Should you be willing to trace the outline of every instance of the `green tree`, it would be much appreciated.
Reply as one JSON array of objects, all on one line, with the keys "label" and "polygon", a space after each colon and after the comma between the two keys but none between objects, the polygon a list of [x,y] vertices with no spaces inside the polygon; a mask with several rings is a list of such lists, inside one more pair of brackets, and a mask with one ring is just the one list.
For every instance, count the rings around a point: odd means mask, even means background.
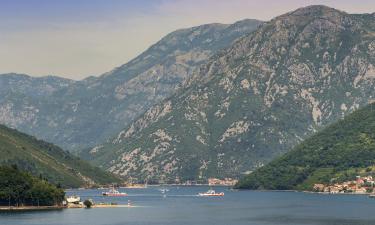
[{"label": "green tree", "polygon": [[88,200],[86,200],[85,199],[84,204],[86,207],[87,208],[91,208],[93,204],[92,201]]},{"label": "green tree", "polygon": [[0,205],[18,206],[25,205],[36,205],[41,206],[60,205],[64,199],[65,195],[64,190],[53,185],[44,180],[33,176],[27,172],[23,172],[14,167],[10,167],[2,166],[0,169]]}]

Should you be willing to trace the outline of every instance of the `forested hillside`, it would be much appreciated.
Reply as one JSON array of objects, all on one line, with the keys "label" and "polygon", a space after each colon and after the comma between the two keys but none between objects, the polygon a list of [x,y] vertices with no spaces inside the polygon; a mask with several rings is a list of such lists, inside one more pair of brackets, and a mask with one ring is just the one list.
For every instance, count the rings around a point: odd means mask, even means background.
[{"label": "forested hillside", "polygon": [[39,176],[55,184],[59,184],[65,187],[76,187],[88,185],[102,184],[114,182],[120,182],[120,180],[112,175],[97,168],[92,166],[88,163],[52,144],[42,141],[13,129],[0,125],[0,165],[16,165],[21,170],[31,172],[34,176]]},{"label": "forested hillside", "polygon": [[237,188],[254,189],[291,190],[291,189],[306,190],[312,190],[314,184],[319,183],[328,184],[332,181],[337,182],[349,180],[354,180],[357,175],[375,175],[375,103],[357,111],[334,124],[326,128],[304,141],[289,152],[249,175],[237,184]]}]

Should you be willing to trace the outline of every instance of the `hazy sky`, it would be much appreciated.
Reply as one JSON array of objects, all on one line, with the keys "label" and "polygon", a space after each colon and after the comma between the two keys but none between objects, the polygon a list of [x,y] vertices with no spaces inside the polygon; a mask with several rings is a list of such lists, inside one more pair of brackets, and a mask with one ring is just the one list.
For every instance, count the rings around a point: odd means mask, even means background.
[{"label": "hazy sky", "polygon": [[280,0],[135,0],[0,0],[0,73],[14,72],[27,74],[35,76],[51,75],[51,74],[74,79],[80,79],[92,75],[99,75],[125,63],[136,56],[169,32],[179,29],[213,22],[230,23],[247,18],[265,20],[303,6],[315,4],[323,4],[352,13],[370,13],[375,12],[375,0]]}]

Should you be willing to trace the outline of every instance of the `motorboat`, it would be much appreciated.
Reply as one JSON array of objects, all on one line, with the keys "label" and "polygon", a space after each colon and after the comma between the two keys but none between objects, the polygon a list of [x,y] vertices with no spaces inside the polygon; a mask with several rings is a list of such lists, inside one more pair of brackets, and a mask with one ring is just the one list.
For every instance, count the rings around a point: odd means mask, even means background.
[{"label": "motorboat", "polygon": [[205,196],[210,197],[215,196],[219,197],[220,196],[224,196],[224,192],[222,192],[216,193],[215,190],[211,190],[213,189],[209,190],[206,192],[202,193],[198,193],[199,196]]},{"label": "motorboat", "polygon": [[122,192],[120,192],[114,188],[111,189],[107,192],[102,192],[103,197],[104,196],[117,197],[127,196],[129,194]]},{"label": "motorboat", "polygon": [[169,192],[169,189],[165,188],[162,188],[158,190],[163,194],[167,194],[165,193]]}]

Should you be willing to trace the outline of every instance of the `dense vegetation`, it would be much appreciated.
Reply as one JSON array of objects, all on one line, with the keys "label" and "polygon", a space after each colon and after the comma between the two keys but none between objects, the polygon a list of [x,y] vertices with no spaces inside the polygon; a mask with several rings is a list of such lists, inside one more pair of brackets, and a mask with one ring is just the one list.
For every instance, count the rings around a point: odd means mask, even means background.
[{"label": "dense vegetation", "polygon": [[325,184],[352,179],[357,175],[370,175],[374,173],[375,157],[375,104],[371,104],[347,116],[342,120],[328,127],[302,142],[291,151],[249,175],[237,184],[237,188],[258,189],[273,189],[284,190],[288,189],[311,190],[314,183],[323,183]]},{"label": "dense vegetation", "polygon": [[0,205],[15,206],[31,206],[29,205],[38,206],[45,206],[60,205],[64,199],[65,194],[63,189],[57,187],[49,183],[45,180],[33,176],[29,173],[20,171],[16,166],[9,167],[5,166],[0,166]]},{"label": "dense vegetation", "polygon": [[76,187],[84,185],[89,185],[106,183],[119,182],[119,179],[97,168],[92,166],[86,162],[54,145],[37,139],[31,136],[21,133],[16,130],[0,125],[0,165],[17,165],[19,169],[31,172],[34,176],[40,176],[49,181],[55,184],[60,184],[64,187]]}]

